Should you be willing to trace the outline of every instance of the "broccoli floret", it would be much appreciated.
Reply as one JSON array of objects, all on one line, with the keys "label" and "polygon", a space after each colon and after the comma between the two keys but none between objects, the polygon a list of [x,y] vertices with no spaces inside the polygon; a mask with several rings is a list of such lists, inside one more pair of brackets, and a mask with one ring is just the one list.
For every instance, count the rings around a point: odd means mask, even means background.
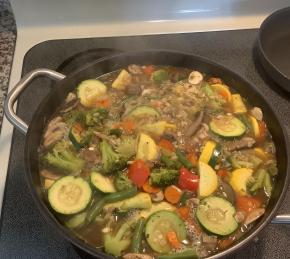
[{"label": "broccoli floret", "polygon": [[127,222],[121,225],[116,234],[112,233],[106,233],[104,236],[104,244],[105,252],[112,255],[116,256],[121,256],[121,253],[129,247],[131,242],[131,237],[133,233],[133,228],[136,222],[136,220],[132,220]]},{"label": "broccoli floret", "polygon": [[103,140],[100,144],[100,148],[102,160],[102,164],[104,173],[110,173],[115,172],[121,169],[123,169],[126,165],[126,159],[119,154],[115,152],[110,144],[105,140]]},{"label": "broccoli floret", "polygon": [[62,171],[75,175],[81,172],[85,164],[85,161],[81,159],[72,151],[71,146],[68,141],[61,141],[56,144],[53,148],[51,152],[49,152],[43,157],[43,161],[50,166],[51,166]]},{"label": "broccoli floret", "polygon": [[72,125],[77,122],[82,123],[84,122],[85,118],[85,112],[80,110],[71,110],[71,111],[63,115],[64,119],[64,120],[68,125]]},{"label": "broccoli floret", "polygon": [[135,156],[136,150],[136,139],[132,138],[134,137],[125,136],[121,138],[121,142],[120,143],[117,147],[116,150],[119,154],[126,158],[130,159],[134,154]]},{"label": "broccoli floret", "polygon": [[152,170],[150,176],[150,182],[152,185],[161,186],[159,187],[167,186],[173,184],[177,181],[179,175],[178,170],[170,169],[161,168]]},{"label": "broccoli floret", "polygon": [[116,177],[114,181],[115,188],[119,191],[121,191],[129,189],[133,186],[132,182],[128,177],[126,174],[122,173],[117,176]]},{"label": "broccoli floret", "polygon": [[97,108],[99,109],[93,109],[87,112],[86,111],[85,120],[85,124],[88,126],[97,126],[101,125],[108,116],[109,114],[107,109],[101,108]]}]

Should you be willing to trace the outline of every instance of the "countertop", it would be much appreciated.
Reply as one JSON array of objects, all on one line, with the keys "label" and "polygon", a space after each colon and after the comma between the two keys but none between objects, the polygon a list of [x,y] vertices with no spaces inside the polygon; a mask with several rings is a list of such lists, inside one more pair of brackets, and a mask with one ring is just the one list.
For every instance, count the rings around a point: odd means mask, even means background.
[{"label": "countertop", "polygon": [[15,44],[16,36],[16,26],[14,18],[10,4],[8,0],[0,0],[0,133],[1,129],[3,117],[3,106],[4,100],[6,96],[8,87],[11,68],[12,63]]}]

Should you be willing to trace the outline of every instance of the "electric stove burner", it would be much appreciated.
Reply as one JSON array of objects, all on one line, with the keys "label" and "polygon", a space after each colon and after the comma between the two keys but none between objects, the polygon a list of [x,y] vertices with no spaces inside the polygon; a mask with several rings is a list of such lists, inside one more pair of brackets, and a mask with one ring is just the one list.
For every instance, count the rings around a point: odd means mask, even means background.
[{"label": "electric stove burner", "polygon": [[63,62],[57,69],[57,71],[62,73],[66,75],[71,73],[75,71],[82,66],[93,62],[104,57],[114,55],[122,52],[121,50],[110,48],[96,48],[94,49],[90,49],[76,54],[68,58],[64,61]]}]

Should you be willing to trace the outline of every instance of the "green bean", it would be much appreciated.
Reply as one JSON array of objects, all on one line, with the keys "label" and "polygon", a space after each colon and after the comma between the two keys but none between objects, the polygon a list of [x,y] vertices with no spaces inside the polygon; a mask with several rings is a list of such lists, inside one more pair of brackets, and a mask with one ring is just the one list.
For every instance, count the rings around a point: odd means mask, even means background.
[{"label": "green bean", "polygon": [[86,223],[88,224],[92,222],[97,216],[98,215],[99,215],[103,208],[106,202],[105,197],[101,199],[92,205],[92,207],[90,208],[86,217]]},{"label": "green bean", "polygon": [[88,224],[90,223],[99,215],[103,208],[107,203],[111,203],[119,201],[130,198],[136,195],[137,193],[137,189],[138,188],[134,187],[127,190],[110,194],[102,198],[93,204],[89,210],[86,219],[86,223]]},{"label": "green bean", "polygon": [[195,250],[191,249],[178,253],[173,253],[165,255],[158,256],[157,259],[191,259],[198,258],[198,257]]},{"label": "green bean", "polygon": [[189,160],[186,157],[180,150],[176,150],[176,155],[181,164],[183,165],[188,169],[192,169],[193,167]]},{"label": "green bean", "polygon": [[137,194],[137,189],[136,187],[132,187],[132,188],[122,191],[110,194],[106,196],[105,197],[106,203],[111,203],[116,202],[133,197],[134,196]]},{"label": "green bean", "polygon": [[131,252],[134,253],[139,253],[141,252],[140,248],[142,239],[143,231],[144,227],[146,222],[144,218],[140,218],[137,223],[133,234],[131,246]]}]

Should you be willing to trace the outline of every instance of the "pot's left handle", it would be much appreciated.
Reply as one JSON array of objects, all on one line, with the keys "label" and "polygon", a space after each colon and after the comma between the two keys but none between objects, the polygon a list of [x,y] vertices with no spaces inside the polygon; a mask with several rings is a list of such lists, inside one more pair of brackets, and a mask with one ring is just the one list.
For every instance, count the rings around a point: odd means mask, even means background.
[{"label": "pot's left handle", "polygon": [[20,118],[17,116],[15,112],[13,107],[18,97],[21,93],[29,84],[33,79],[37,77],[44,76],[54,80],[57,81],[61,80],[65,78],[65,75],[62,74],[52,70],[43,68],[39,68],[41,69],[36,69],[26,74],[15,86],[8,94],[4,104],[4,112],[9,122],[15,126],[19,131],[25,135],[26,134],[28,129],[28,125]]}]

